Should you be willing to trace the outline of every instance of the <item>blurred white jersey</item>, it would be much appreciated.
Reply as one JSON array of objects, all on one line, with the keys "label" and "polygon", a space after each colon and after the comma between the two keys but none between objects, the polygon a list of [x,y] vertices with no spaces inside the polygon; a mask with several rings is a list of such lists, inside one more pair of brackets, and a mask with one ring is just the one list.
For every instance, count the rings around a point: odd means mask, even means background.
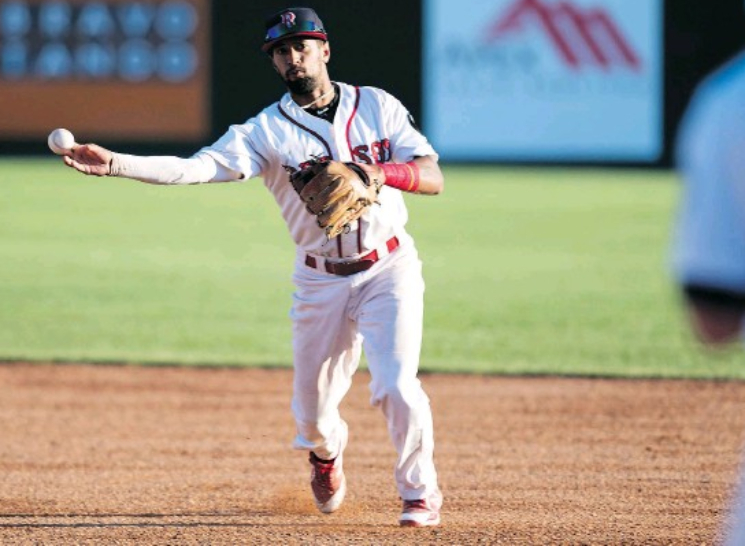
[{"label": "blurred white jersey", "polygon": [[308,113],[294,102],[289,93],[243,124],[233,126],[215,143],[199,151],[196,155],[207,154],[221,165],[248,178],[262,176],[266,186],[273,194],[296,245],[304,252],[331,258],[355,258],[381,246],[392,237],[407,238],[404,229],[408,216],[402,195],[399,190],[384,186],[379,194],[380,204],[371,207],[349,232],[329,241],[322,229],[318,227],[314,216],[309,213],[289,181],[289,175],[315,159],[367,163],[406,162],[418,156],[437,156],[426,138],[416,129],[407,110],[397,99],[384,91],[373,87],[355,87],[339,82],[340,100],[333,123]]},{"label": "blurred white jersey", "polygon": [[706,79],[697,89],[681,125],[676,152],[677,167],[685,185],[673,246],[673,268],[678,281],[682,284],[745,293],[745,52]]}]

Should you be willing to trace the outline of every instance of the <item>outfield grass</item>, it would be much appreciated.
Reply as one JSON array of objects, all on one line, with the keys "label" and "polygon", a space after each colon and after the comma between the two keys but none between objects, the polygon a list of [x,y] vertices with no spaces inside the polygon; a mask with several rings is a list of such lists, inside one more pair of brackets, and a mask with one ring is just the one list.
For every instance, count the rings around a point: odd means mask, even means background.
[{"label": "outfield grass", "polygon": [[[423,370],[676,377],[745,377],[740,348],[712,354],[698,349],[690,338],[666,267],[668,238],[678,192],[677,181],[671,173],[632,170],[514,169],[445,167],[446,192],[437,198],[409,196],[410,225],[425,265],[427,308]],[[289,312],[294,249],[274,201],[258,179],[245,183],[172,188],[154,187],[126,180],[90,178],[74,173],[54,159],[4,159],[0,165],[0,359],[81,360],[127,362],[290,366],[291,361]]]}]

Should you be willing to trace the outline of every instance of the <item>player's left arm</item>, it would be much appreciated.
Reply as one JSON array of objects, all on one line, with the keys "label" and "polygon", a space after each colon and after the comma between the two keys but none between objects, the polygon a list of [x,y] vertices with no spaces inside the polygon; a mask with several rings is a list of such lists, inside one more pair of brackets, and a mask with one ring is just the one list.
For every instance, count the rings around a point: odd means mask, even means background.
[{"label": "player's left arm", "polygon": [[398,189],[405,192],[429,195],[436,195],[442,192],[444,188],[444,178],[438,164],[435,156],[426,155],[414,158],[410,161],[403,163],[356,164],[365,175],[368,181],[379,188],[384,185]]},{"label": "player's left arm", "polygon": [[428,155],[415,158],[413,161],[409,162],[414,164],[418,170],[418,184],[415,193],[429,195],[436,195],[441,193],[444,189],[444,177],[437,161],[436,157]]},{"label": "player's left arm", "polygon": [[374,92],[380,102],[381,111],[385,112],[385,123],[391,155],[390,162],[380,163],[373,166],[381,184],[410,193],[433,195],[440,194],[444,189],[444,178],[439,166],[437,154],[415,122],[413,117],[398,99],[383,91],[375,90]]}]

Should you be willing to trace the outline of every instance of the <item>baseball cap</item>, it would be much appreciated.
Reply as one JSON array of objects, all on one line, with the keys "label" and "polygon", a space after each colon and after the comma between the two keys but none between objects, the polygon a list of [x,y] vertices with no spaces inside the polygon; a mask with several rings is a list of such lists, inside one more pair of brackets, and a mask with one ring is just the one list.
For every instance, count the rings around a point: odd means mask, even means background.
[{"label": "baseball cap", "polygon": [[262,47],[262,51],[267,52],[279,41],[291,37],[305,37],[319,39],[326,42],[328,38],[322,22],[314,10],[310,8],[302,7],[291,7],[278,12],[271,16],[266,20],[266,31],[264,41]]}]

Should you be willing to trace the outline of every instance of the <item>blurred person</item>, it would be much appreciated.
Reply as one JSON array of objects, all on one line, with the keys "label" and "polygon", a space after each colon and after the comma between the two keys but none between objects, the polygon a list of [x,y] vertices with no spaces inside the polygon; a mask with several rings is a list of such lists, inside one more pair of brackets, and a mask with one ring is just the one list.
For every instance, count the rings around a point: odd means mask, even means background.
[{"label": "blurred person", "polygon": [[[280,99],[244,123],[232,125],[222,137],[189,158],[169,156],[138,156],[116,153],[95,144],[76,145],[63,159],[68,166],[88,175],[125,177],[153,184],[186,184],[239,181],[260,177],[277,202],[297,250],[293,278],[295,289],[292,308],[294,371],[292,409],[298,430],[292,446],[309,453],[312,493],[319,511],[330,514],[341,506],[347,488],[342,456],[348,440],[348,429],[338,410],[349,389],[364,347],[371,376],[371,403],[382,408],[397,455],[393,476],[403,504],[399,520],[401,526],[424,527],[439,525],[442,497],[435,468],[433,422],[429,399],[417,378],[422,338],[424,286],[421,263],[413,240],[405,228],[408,217],[402,193],[440,194],[444,184],[434,149],[418,129],[406,108],[395,97],[375,87],[357,87],[329,79],[330,47],[327,32],[314,9],[293,6],[268,17],[262,49],[288,90]],[[336,161],[355,164],[381,182],[377,201],[342,234],[329,238],[291,183],[291,175],[314,163]]]},{"label": "blurred person", "polygon": [[704,80],[697,89],[682,120],[676,147],[676,164],[683,181],[684,189],[673,244],[673,266],[676,279],[683,291],[693,330],[704,344],[721,345],[740,339],[745,308],[745,51],[741,53]]},{"label": "blurred person", "polygon": [[[745,312],[745,49],[735,57],[706,78],[697,88],[682,120],[676,144],[676,166],[683,182],[683,192],[672,242],[672,260],[675,279],[680,287],[692,330],[703,345],[718,348],[742,341]],[[726,544],[730,546],[745,546],[745,467],[742,467],[739,489],[733,500],[725,535]]]}]

